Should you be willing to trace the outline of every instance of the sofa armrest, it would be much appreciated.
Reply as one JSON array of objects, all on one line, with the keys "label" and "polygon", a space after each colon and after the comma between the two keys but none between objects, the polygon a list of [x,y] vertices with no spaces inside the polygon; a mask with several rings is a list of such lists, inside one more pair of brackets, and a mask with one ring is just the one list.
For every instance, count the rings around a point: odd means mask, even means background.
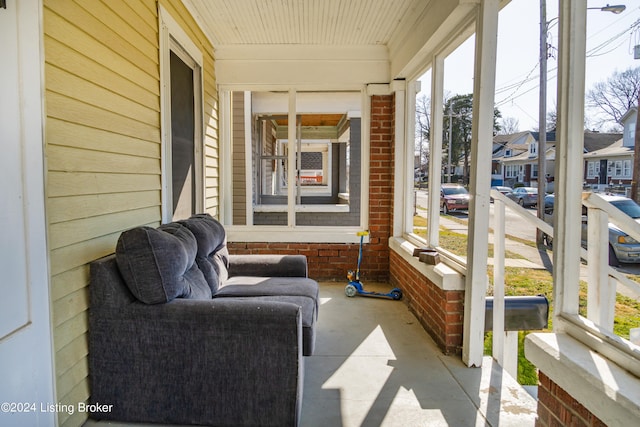
[{"label": "sofa armrest", "polygon": [[229,258],[229,277],[238,276],[273,277],[307,277],[308,273],[306,256],[300,255],[231,255]]},{"label": "sofa armrest", "polygon": [[302,390],[302,330],[300,308],[294,304],[271,301],[255,301],[226,298],[210,300],[191,300],[177,299],[165,304],[147,305],[137,302],[116,308],[106,307],[92,307],[90,311],[90,354],[91,402],[112,405],[108,412],[91,415],[95,418],[121,421],[180,424],[224,425],[296,425],[299,418]]}]

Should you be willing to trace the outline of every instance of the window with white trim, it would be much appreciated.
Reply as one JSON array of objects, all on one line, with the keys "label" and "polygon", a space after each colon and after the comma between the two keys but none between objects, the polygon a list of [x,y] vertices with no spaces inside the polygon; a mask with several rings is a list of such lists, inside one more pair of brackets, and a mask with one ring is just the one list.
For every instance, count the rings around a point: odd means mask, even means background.
[{"label": "window with white trim", "polygon": [[292,103],[290,92],[235,91],[230,93],[230,105],[232,124],[233,204],[230,225],[245,226],[284,227],[288,230],[304,227],[359,228],[362,223],[362,196],[368,187],[362,178],[364,157],[361,113],[363,98],[361,92],[296,92]]},{"label": "window with white trim", "polygon": [[623,176],[627,178],[630,178],[632,175],[632,169],[631,160],[624,160],[623,163]]},{"label": "window with white trim", "polygon": [[600,162],[601,161],[598,160],[594,161],[588,161],[587,164],[587,178],[595,178],[599,177],[600,171]]}]

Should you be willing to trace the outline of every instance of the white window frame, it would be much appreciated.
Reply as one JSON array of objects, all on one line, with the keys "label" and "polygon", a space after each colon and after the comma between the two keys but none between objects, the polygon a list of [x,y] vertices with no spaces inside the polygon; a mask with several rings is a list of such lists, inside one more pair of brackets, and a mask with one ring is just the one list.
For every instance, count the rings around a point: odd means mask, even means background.
[{"label": "white window frame", "polygon": [[594,161],[588,161],[587,164],[587,178],[598,178],[600,173],[600,160],[596,160]]},{"label": "white window frame", "polygon": [[170,62],[170,53],[174,52],[183,61],[194,70],[194,124],[195,206],[196,212],[202,212],[204,208],[204,157],[203,153],[204,141],[204,128],[203,105],[204,95],[203,72],[203,54],[178,23],[163,6],[159,5],[158,15],[159,23],[160,70],[161,126],[161,147],[162,158],[161,162],[162,214],[162,223],[170,222],[173,216],[171,183],[172,179],[171,134]]},{"label": "white window frame", "polygon": [[632,175],[632,169],[631,160],[627,159],[625,160],[623,160],[623,177],[630,178]]},{"label": "white window frame", "polygon": [[618,160],[616,161],[615,162],[615,169],[614,177],[618,178],[623,176],[623,168],[622,161]]},{"label": "white window frame", "polygon": [[[360,85],[348,88],[331,89],[326,87],[318,88],[295,86],[286,87],[267,85],[220,85],[221,118],[220,125],[222,161],[221,166],[221,187],[231,188],[224,182],[232,180],[231,169],[232,165],[231,110],[231,92],[275,92],[288,91],[288,99],[289,121],[295,121],[296,114],[312,113],[308,111],[298,111],[296,107],[296,94],[313,91],[330,92],[342,92],[346,90],[360,93],[359,110],[344,111],[352,118],[361,118],[361,199],[360,220],[358,226],[304,226],[294,225],[296,212],[343,212],[346,206],[334,205],[298,205],[293,194],[294,185],[289,191],[289,204],[275,207],[258,205],[257,211],[287,211],[289,216],[288,225],[232,225],[232,213],[229,208],[221,209],[221,219],[226,228],[228,241],[249,242],[314,243],[360,243],[360,237],[357,233],[368,229],[369,213],[369,184],[370,134],[370,93],[366,86]],[[246,171],[247,193],[253,194],[252,184],[253,180],[252,174],[253,164]],[[231,191],[226,191],[221,194],[221,201],[223,205],[231,206],[233,202],[233,195]],[[289,170],[295,169],[295,150],[289,150]],[[247,220],[253,222],[254,200],[246,209],[253,212],[247,215]],[[251,110],[245,104],[245,121],[250,120]],[[291,127],[288,139],[295,138],[295,127]],[[364,242],[368,243],[369,237],[365,235]]]}]

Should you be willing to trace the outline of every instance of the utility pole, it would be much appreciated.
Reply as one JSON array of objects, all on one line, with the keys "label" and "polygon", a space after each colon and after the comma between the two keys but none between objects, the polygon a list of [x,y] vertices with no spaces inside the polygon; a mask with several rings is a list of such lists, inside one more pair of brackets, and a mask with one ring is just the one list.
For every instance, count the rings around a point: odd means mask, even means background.
[{"label": "utility pole", "polygon": [[640,98],[639,96],[638,103],[636,121],[634,143],[633,173],[631,187],[631,197],[635,202],[640,202],[640,198],[638,182],[640,182]]},{"label": "utility pole", "polygon": [[452,154],[452,119],[453,115],[452,106],[452,101],[449,106],[449,130],[448,153],[448,183],[451,183],[452,175],[451,171],[452,165],[452,158],[451,160]]}]

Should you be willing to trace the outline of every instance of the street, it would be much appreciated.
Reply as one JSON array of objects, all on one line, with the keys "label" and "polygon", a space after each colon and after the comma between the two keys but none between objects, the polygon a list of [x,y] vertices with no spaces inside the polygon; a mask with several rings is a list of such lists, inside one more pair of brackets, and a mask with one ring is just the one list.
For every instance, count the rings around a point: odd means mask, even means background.
[{"label": "street", "polygon": [[[534,226],[527,221],[524,221],[520,216],[509,209],[505,209],[505,234],[529,241],[535,242],[536,238],[536,230]],[[427,190],[418,190],[416,194],[417,206],[419,207],[426,208],[428,204],[427,199]],[[453,212],[451,215],[459,219],[468,220],[468,211],[461,211],[459,212]],[[490,220],[489,227],[494,228],[494,204],[490,203]],[[537,213],[536,208],[528,208],[527,210],[535,217]]]},{"label": "street", "polygon": [[[536,230],[534,226],[510,209],[505,209],[505,235],[510,236],[532,242],[536,242]],[[616,270],[627,274],[640,275],[640,264],[622,264]],[[416,203],[419,208],[426,208],[428,205],[426,190],[418,190],[416,193]],[[450,215],[465,222],[468,218],[468,211],[461,211],[459,212],[454,212]],[[490,213],[490,218],[489,227],[494,229],[494,205],[492,202],[489,209]],[[535,207],[526,209],[533,216],[537,216],[537,210]],[[465,227],[462,223],[461,228]]]}]

